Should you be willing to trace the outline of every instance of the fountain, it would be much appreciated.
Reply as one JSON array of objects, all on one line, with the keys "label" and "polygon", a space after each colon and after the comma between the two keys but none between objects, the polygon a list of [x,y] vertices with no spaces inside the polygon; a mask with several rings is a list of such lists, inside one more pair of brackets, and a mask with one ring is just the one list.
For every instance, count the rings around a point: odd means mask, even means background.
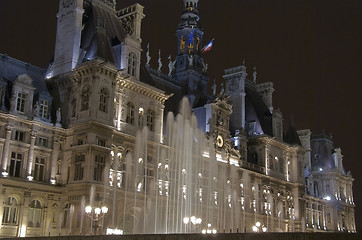
[{"label": "fountain", "polygon": [[[113,188],[113,208],[122,214],[113,213],[112,220],[112,228],[122,229],[125,234],[193,233],[240,232],[252,231],[246,226],[248,221],[257,221],[257,216],[261,210],[258,202],[259,186],[256,181],[251,182],[249,174],[246,170],[240,171],[240,167],[232,165],[227,159],[227,155],[223,150],[219,151],[215,150],[213,138],[208,139],[204,132],[199,129],[196,117],[192,114],[188,100],[184,98],[181,103],[180,113],[175,116],[171,111],[167,116],[166,133],[162,143],[157,143],[150,147],[148,127],[145,127],[137,133],[134,152],[128,152],[118,161],[114,160],[110,176]],[[273,200],[268,196],[269,211]],[[124,191],[117,192],[115,188],[120,188]],[[151,151],[154,158],[149,158]],[[265,225],[269,225],[267,219]],[[156,140],[160,142],[160,138]]]}]

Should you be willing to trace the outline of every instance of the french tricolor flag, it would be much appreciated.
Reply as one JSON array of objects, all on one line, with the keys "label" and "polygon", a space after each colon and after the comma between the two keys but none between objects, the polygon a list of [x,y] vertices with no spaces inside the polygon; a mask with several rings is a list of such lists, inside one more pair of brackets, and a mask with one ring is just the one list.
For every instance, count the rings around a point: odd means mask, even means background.
[{"label": "french tricolor flag", "polygon": [[212,39],[207,45],[202,48],[201,52],[203,53],[211,50],[213,43],[214,39]]}]

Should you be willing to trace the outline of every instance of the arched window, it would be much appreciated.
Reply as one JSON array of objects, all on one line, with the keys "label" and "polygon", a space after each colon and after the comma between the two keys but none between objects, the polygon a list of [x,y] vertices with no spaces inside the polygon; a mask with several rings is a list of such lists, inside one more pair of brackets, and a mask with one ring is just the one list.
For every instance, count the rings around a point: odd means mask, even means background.
[{"label": "arched window", "polygon": [[39,228],[41,225],[41,220],[42,208],[41,204],[39,200],[33,200],[30,205],[29,213],[28,218],[28,226],[31,227],[35,227]]},{"label": "arched window", "polygon": [[81,98],[81,111],[85,111],[89,109],[90,91],[90,90],[89,86],[87,86],[83,88]]},{"label": "arched window", "polygon": [[134,125],[135,117],[135,106],[132,102],[128,102],[127,105],[127,115],[126,122],[130,124]]},{"label": "arched window", "polygon": [[129,53],[128,60],[128,74],[132,76],[136,76],[137,59],[136,55],[133,53]]},{"label": "arched window", "polygon": [[102,88],[100,91],[100,98],[99,107],[99,111],[103,112],[107,112],[107,106],[108,92],[106,88]]},{"label": "arched window", "polygon": [[154,120],[155,114],[154,110],[150,109],[148,109],[147,114],[147,127],[148,127],[150,131],[154,131]]},{"label": "arched window", "polygon": [[17,200],[13,197],[8,197],[4,204],[4,209],[2,223],[5,224],[9,224],[16,225],[17,223],[18,208],[18,204]]}]

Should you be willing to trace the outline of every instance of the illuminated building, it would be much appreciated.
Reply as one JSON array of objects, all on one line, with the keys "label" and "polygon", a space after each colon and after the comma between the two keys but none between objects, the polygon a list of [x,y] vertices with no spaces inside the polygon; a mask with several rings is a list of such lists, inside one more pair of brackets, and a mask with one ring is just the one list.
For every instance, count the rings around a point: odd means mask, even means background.
[{"label": "illuminated building", "polygon": [[[146,65],[141,64],[141,22],[144,17],[143,7],[137,4],[116,12],[114,0],[60,0],[54,62],[46,69],[41,69],[4,55],[0,58],[0,95],[1,99],[0,128],[1,189],[0,210],[1,236],[37,236],[102,233],[149,233],[285,231],[355,231],[352,187],[353,177],[343,169],[341,149],[334,149],[333,142],[325,135],[312,137],[309,130],[296,131],[292,125],[284,136],[282,113],[272,107],[273,83],[257,83],[255,71],[252,79],[247,79],[247,68],[243,65],[227,69],[224,74],[225,88],[218,93],[208,94],[207,64],[202,57],[203,32],[200,27],[196,0],[184,0],[184,10],[176,33],[178,53],[175,60],[169,59],[167,75],[162,72],[162,59],[158,57],[158,69],[151,69],[149,51],[146,52]],[[184,102],[183,116],[174,118],[168,111],[176,111],[184,95],[190,104]],[[186,108],[191,104],[194,115],[190,115]],[[108,211],[99,210],[104,204]]]}]

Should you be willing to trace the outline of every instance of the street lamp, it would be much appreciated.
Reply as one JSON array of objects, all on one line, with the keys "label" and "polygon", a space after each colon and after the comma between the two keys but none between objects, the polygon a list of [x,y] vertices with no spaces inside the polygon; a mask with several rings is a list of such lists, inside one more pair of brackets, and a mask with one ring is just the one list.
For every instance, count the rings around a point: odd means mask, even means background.
[{"label": "street lamp", "polygon": [[266,232],[267,231],[267,227],[264,225],[262,225],[262,227],[260,222],[256,222],[256,223],[252,228],[253,232],[260,232],[260,228],[262,231],[262,232]]},{"label": "street lamp", "polygon": [[196,216],[193,216],[189,217],[185,217],[183,218],[183,222],[185,225],[185,230],[187,226],[188,228],[188,224],[191,223],[191,226],[189,226],[190,230],[192,230],[202,223],[202,219],[200,218],[194,217]]},{"label": "street lamp", "polygon": [[108,211],[108,207],[104,205],[102,207],[101,204],[101,199],[99,195],[100,194],[97,194],[94,200],[95,203],[94,206],[88,205],[85,207],[85,211],[87,214],[87,216],[91,218],[94,223],[92,225],[95,230],[95,234],[97,234],[97,230],[99,226],[99,222],[104,216]]}]

